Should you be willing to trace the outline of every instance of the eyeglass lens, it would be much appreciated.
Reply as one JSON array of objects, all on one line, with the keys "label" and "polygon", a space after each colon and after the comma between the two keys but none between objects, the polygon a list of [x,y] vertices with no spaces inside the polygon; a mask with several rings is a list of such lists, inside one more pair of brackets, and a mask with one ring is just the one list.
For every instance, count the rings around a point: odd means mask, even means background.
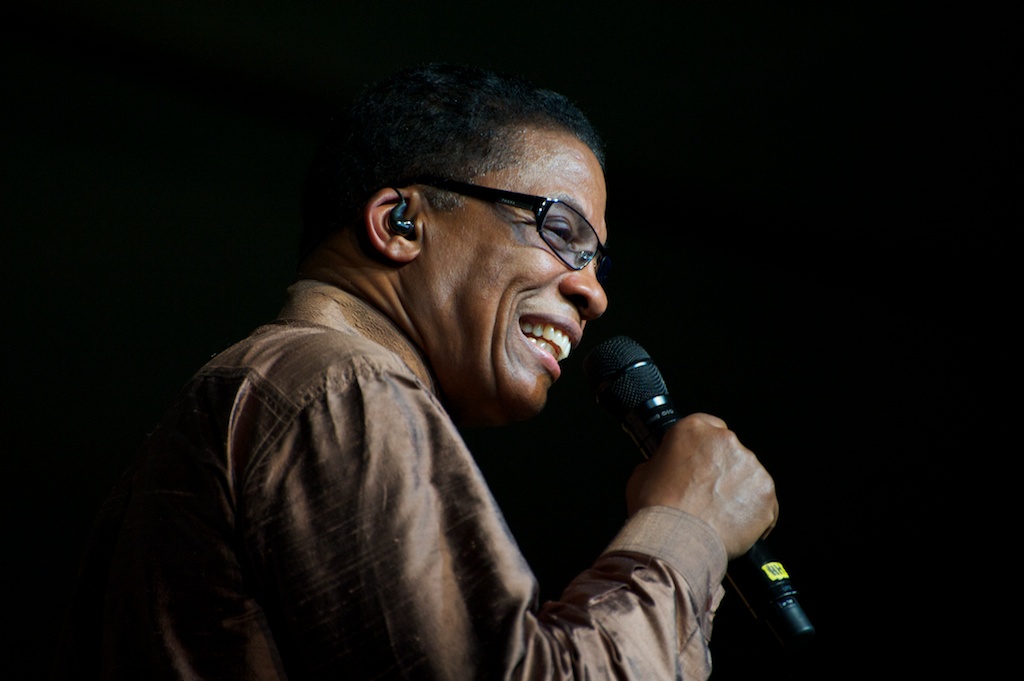
[{"label": "eyeglass lens", "polygon": [[599,239],[595,231],[586,219],[571,207],[561,202],[553,202],[548,208],[540,227],[540,234],[543,239],[567,265],[575,269],[581,269],[598,255]]}]

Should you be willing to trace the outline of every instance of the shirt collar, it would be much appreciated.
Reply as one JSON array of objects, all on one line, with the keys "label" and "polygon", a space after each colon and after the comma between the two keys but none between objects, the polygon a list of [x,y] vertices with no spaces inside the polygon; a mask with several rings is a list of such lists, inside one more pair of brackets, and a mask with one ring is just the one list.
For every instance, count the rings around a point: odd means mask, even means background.
[{"label": "shirt collar", "polygon": [[314,280],[299,280],[289,287],[286,301],[279,315],[278,319],[299,319],[319,324],[341,331],[350,333],[354,332],[394,352],[431,391],[436,395],[436,383],[421,350],[385,315],[363,300],[333,285]]}]

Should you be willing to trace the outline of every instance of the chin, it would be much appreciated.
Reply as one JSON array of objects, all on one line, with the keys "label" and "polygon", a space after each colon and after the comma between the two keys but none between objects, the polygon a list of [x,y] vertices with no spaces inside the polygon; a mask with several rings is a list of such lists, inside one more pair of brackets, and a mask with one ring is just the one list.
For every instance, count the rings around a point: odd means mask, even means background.
[{"label": "chin", "polygon": [[507,425],[528,420],[538,415],[546,405],[547,393],[545,389],[539,395],[535,394],[528,396],[520,395],[517,399],[489,401],[477,400],[469,400],[465,405],[448,405],[449,412],[457,426],[476,427],[489,427]]}]

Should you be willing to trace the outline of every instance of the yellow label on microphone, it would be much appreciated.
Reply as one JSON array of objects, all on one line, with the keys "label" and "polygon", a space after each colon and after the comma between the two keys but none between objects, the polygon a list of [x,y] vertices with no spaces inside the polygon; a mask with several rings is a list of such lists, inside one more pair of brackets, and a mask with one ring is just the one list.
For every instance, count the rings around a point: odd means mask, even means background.
[{"label": "yellow label on microphone", "polygon": [[778,562],[770,562],[762,565],[761,568],[772,582],[790,578],[782,564]]}]

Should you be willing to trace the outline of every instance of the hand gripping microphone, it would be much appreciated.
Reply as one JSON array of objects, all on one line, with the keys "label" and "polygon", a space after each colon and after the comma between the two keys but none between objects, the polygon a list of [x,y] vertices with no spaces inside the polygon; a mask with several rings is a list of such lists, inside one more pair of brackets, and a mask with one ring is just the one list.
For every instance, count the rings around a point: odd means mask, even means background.
[{"label": "hand gripping microphone", "polygon": [[[619,421],[641,450],[646,458],[652,455],[670,426],[681,418],[674,406],[660,372],[643,348],[628,336],[616,336],[601,343],[584,359],[584,368],[598,403]],[[797,593],[785,568],[771,554],[764,541],[757,541],[747,553],[731,562],[727,576],[737,594],[756,618],[764,621],[782,645],[790,649],[797,649],[813,637],[815,630],[796,598]]]}]

